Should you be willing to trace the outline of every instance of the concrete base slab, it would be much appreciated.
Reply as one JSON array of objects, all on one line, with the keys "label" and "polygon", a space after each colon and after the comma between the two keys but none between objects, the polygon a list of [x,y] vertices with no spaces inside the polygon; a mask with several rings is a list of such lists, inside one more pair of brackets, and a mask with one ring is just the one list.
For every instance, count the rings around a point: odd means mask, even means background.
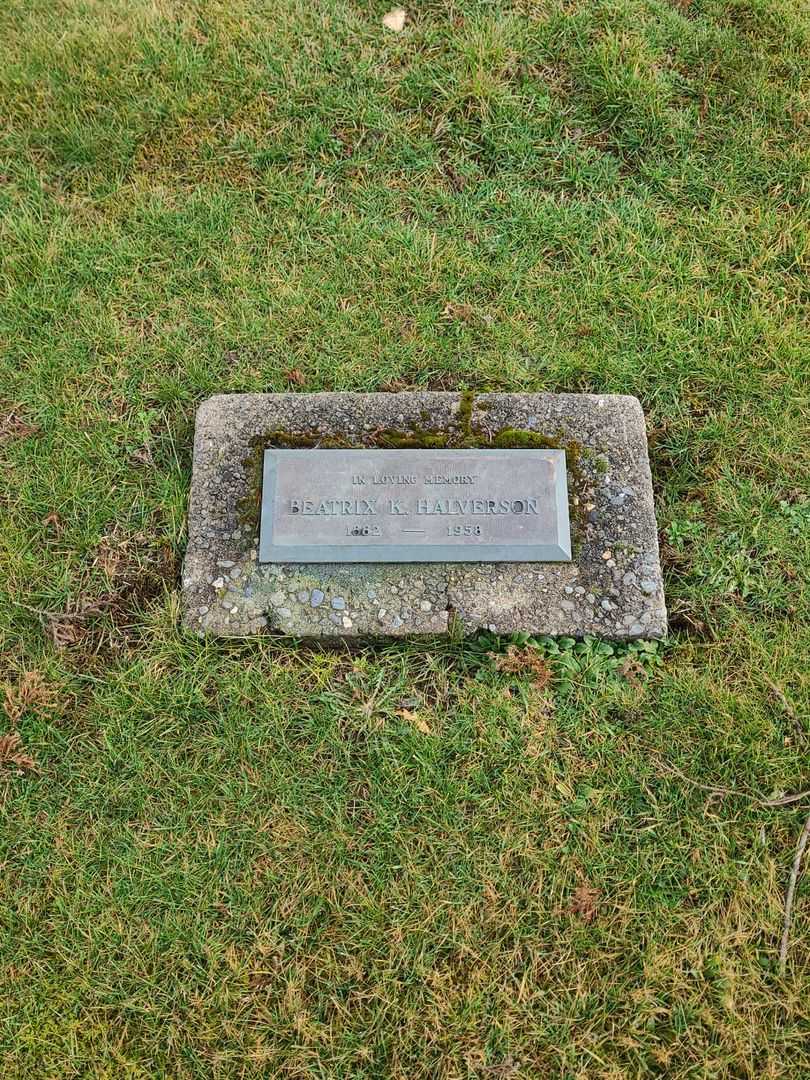
[{"label": "concrete base slab", "polygon": [[[660,638],[666,633],[666,615],[643,412],[636,398],[624,396],[407,392],[396,394],[244,394],[216,396],[203,403],[197,414],[187,550],[183,574],[183,620],[191,631],[234,637],[269,631],[305,638],[386,638],[489,630],[611,639]],[[259,564],[258,525],[263,450],[268,446],[402,446],[435,445],[447,438],[448,445],[505,446],[546,445],[566,449],[574,558],[568,563]]]}]

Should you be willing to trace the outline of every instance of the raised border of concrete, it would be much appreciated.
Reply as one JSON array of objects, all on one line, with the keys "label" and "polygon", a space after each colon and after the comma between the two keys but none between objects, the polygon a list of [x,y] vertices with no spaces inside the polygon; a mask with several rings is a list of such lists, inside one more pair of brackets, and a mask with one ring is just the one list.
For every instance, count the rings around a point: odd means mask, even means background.
[{"label": "raised border of concrete", "polygon": [[[197,415],[186,556],[183,573],[183,622],[190,630],[234,638],[269,631],[305,638],[383,638],[489,630],[618,639],[663,637],[666,632],[666,615],[643,412],[635,397],[574,394],[481,394],[403,392],[396,394],[241,394],[213,396],[201,405]],[[263,451],[267,445],[322,444],[338,437],[348,446],[380,445],[380,433],[402,432],[412,445],[427,434],[462,432],[479,446],[504,445],[504,433],[545,440],[567,451],[574,554],[571,562],[504,563],[258,564],[258,514]]]}]

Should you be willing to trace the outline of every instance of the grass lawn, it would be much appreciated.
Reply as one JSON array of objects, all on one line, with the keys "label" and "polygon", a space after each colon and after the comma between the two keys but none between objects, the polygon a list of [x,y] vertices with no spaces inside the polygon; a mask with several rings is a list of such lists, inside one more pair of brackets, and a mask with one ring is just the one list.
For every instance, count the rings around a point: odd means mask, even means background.
[{"label": "grass lawn", "polygon": [[[799,880],[785,971],[778,965],[785,890],[809,799],[774,807],[765,801],[810,787],[809,449],[810,15],[800,0],[555,0],[419,2],[401,34],[382,28],[385,3],[283,0],[4,0],[0,15],[0,703],[0,1072],[10,1078],[481,1078],[793,1080],[810,1077],[810,870]],[[410,388],[635,393],[647,415],[673,635],[659,650],[642,654],[491,640],[402,644],[348,653],[261,639],[240,644],[199,641],[178,631],[178,590],[195,407],[212,392]]]}]

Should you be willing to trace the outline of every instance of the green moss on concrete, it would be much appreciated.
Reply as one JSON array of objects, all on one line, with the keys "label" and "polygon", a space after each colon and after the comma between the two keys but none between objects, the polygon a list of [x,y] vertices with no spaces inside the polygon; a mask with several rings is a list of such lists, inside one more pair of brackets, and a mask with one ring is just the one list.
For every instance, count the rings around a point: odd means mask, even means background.
[{"label": "green moss on concrete", "polygon": [[443,449],[449,446],[449,436],[445,433],[419,429],[408,432],[398,431],[394,429],[386,429],[375,434],[374,441],[370,445],[380,448],[393,449]]},{"label": "green moss on concrete", "polygon": [[241,462],[247,473],[246,493],[237,503],[238,520],[241,527],[250,529],[257,530],[259,521],[261,497],[264,442],[254,440],[247,458]]},{"label": "green moss on concrete", "polygon": [[458,424],[463,438],[470,438],[473,436],[472,423],[472,413],[474,404],[475,396],[472,391],[464,391],[461,393],[458,410]]}]

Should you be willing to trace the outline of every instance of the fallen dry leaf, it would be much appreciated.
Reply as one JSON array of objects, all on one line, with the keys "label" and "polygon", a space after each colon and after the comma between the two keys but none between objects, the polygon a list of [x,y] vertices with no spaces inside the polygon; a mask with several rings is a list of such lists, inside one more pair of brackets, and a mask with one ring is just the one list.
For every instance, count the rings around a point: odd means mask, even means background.
[{"label": "fallen dry leaf", "polygon": [[42,676],[37,670],[31,670],[22,674],[16,687],[9,686],[5,688],[3,707],[8,719],[15,725],[21,718],[25,712],[33,712],[40,715],[44,712],[55,708],[56,704],[52,690],[46,685]]},{"label": "fallen dry leaf", "polygon": [[47,619],[47,630],[53,644],[57,650],[64,650],[78,643],[84,635],[84,630],[78,622],[69,618],[60,616]]},{"label": "fallen dry leaf", "polygon": [[85,621],[112,608],[123,599],[123,594],[110,593],[93,600],[85,600],[74,609],[63,612],[44,612],[46,629],[55,647],[60,650],[65,649],[78,643],[85,635]]},{"label": "fallen dry leaf", "polygon": [[8,732],[0,736],[0,767],[13,768],[21,770],[38,771],[35,761],[27,754],[22,746],[20,735],[16,732]]},{"label": "fallen dry leaf", "polygon": [[155,320],[150,316],[140,318],[136,317],[129,317],[125,319],[125,324],[141,339],[147,338],[153,336],[155,328]]},{"label": "fallen dry leaf", "polygon": [[547,687],[552,679],[552,672],[549,666],[537,650],[529,646],[521,648],[515,645],[510,645],[504,654],[489,653],[497,670],[512,674],[529,675],[534,686],[539,689]]},{"label": "fallen dry leaf", "polygon": [[427,722],[417,713],[408,709],[400,709],[396,711],[396,715],[410,723],[419,731],[424,734],[431,734],[431,729]]},{"label": "fallen dry leaf", "polygon": [[458,391],[462,389],[459,385],[458,376],[448,372],[444,372],[429,379],[426,388],[433,391]]},{"label": "fallen dry leaf", "polygon": [[39,433],[39,427],[24,420],[18,411],[13,410],[0,420],[0,443],[12,440],[30,437]]},{"label": "fallen dry leaf", "polygon": [[627,656],[617,669],[619,675],[630,684],[634,686],[638,686],[642,684],[646,677],[646,673],[643,667],[639,661],[633,657]]},{"label": "fallen dry leaf", "polygon": [[445,178],[452,189],[457,192],[461,192],[467,185],[467,179],[456,171],[449,163],[445,165],[443,170]]},{"label": "fallen dry leaf", "polygon": [[301,386],[305,384],[305,376],[300,369],[295,368],[286,371],[284,374],[285,379],[292,384]]},{"label": "fallen dry leaf", "polygon": [[61,535],[63,528],[63,523],[60,515],[56,512],[51,512],[43,518],[42,523],[46,528],[53,530],[57,536]]},{"label": "fallen dry leaf", "polygon": [[574,892],[568,909],[570,913],[579,916],[584,922],[589,923],[593,921],[598,912],[599,891],[583,880]]},{"label": "fallen dry leaf", "polygon": [[153,465],[153,457],[151,447],[147,441],[141,447],[133,451],[130,455],[130,463],[137,465]]},{"label": "fallen dry leaf", "polygon": [[120,577],[133,567],[137,560],[137,553],[131,549],[137,544],[138,537],[131,537],[114,527],[110,532],[101,537],[94,553],[93,565],[99,568],[110,578]]},{"label": "fallen dry leaf", "polygon": [[443,309],[442,314],[443,318],[449,321],[462,321],[468,323],[472,322],[475,316],[475,312],[471,305],[464,303],[460,303],[448,302]]},{"label": "fallen dry leaf", "polygon": [[391,10],[383,16],[382,21],[383,26],[388,29],[397,32],[403,31],[407,17],[407,11],[403,8],[399,7]]}]

